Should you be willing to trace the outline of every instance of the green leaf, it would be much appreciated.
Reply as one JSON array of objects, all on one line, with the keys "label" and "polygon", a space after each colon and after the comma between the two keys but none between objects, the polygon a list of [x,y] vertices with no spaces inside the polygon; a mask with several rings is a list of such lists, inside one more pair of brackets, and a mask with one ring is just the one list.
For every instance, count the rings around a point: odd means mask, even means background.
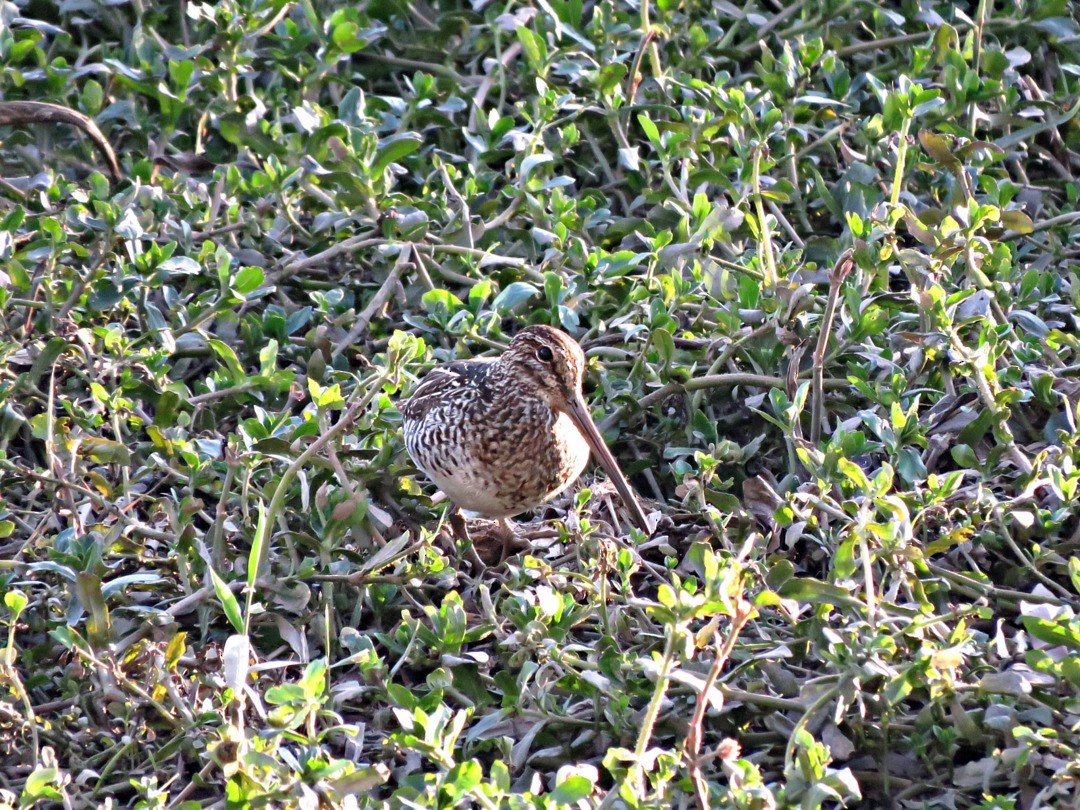
[{"label": "green leaf", "polygon": [[242,613],[239,603],[226,582],[217,574],[212,567],[208,566],[207,570],[211,578],[214,590],[226,616],[236,632],[242,635],[246,632]]},{"label": "green leaf", "polygon": [[609,94],[621,83],[626,76],[629,70],[627,66],[620,62],[604,64],[600,69],[597,82],[600,90],[603,94]]},{"label": "green leaf", "polygon": [[1009,150],[1019,144],[1029,141],[1038,135],[1048,130],[1057,129],[1074,118],[1080,111],[1080,99],[1077,99],[1071,108],[1058,115],[1047,115],[1043,120],[1029,126],[1018,129],[1014,129],[1002,137],[995,139],[994,145],[1004,150]]},{"label": "green leaf", "polygon": [[1051,645],[1064,645],[1075,651],[1080,651],[1080,622],[1063,620],[1049,620],[1031,615],[1025,615],[1020,617],[1022,624],[1029,633],[1039,639]]},{"label": "green leaf", "polygon": [[913,679],[911,675],[913,667],[910,667],[899,676],[892,678],[888,681],[883,692],[884,697],[888,706],[897,706],[911,694],[914,688]]},{"label": "green leaf", "polygon": [[581,774],[573,774],[557,785],[550,795],[551,800],[558,805],[574,804],[590,797],[594,790],[594,783]]},{"label": "green leaf", "polygon": [[450,292],[443,289],[435,289],[425,292],[421,299],[421,303],[426,312],[433,314],[441,313],[445,315],[455,313],[464,306],[462,301]]},{"label": "green leaf", "polygon": [[368,43],[359,36],[360,26],[354,21],[345,21],[333,26],[331,34],[332,41],[343,53],[350,54],[362,50]]},{"label": "green leaf", "polygon": [[658,128],[646,114],[642,113],[637,116],[638,122],[649,141],[657,151],[662,151],[662,147],[660,135]]},{"label": "green leaf", "polygon": [[95,573],[88,571],[79,571],[76,575],[76,593],[81,604],[87,611],[87,637],[94,649],[105,649],[112,641],[112,631],[110,614],[103,595],[101,578]]},{"label": "green leaf", "polygon": [[[20,807],[29,807],[41,800],[60,801],[63,797],[56,787],[61,783],[61,775],[59,769],[51,767],[39,767],[28,776],[23,786],[23,794],[20,803]],[[33,800],[27,803],[27,799]]]},{"label": "green leaf", "polygon": [[419,136],[411,132],[396,135],[381,142],[371,167],[371,175],[376,178],[391,164],[403,158],[416,151],[423,142]]},{"label": "green leaf", "polygon": [[130,449],[126,445],[116,441],[99,437],[85,437],[78,447],[81,455],[93,461],[112,464],[129,465],[132,458]]},{"label": "green leaf", "polygon": [[188,88],[196,67],[195,61],[190,59],[178,60],[169,60],[167,65],[172,87],[175,89],[178,99],[183,100],[186,98]]},{"label": "green leaf", "polygon": [[794,565],[788,560],[782,559],[774,563],[771,568],[766,572],[765,583],[767,587],[773,590],[777,590],[794,577],[795,572]]},{"label": "green leaf", "polygon": [[342,407],[345,401],[341,391],[340,385],[336,383],[332,385],[324,387],[312,378],[308,378],[308,384],[309,394],[313,402],[320,408],[336,409]]},{"label": "green leaf", "polygon": [[32,385],[37,386],[41,378],[53,365],[67,345],[67,341],[60,337],[53,337],[46,344],[35,359],[29,371],[20,379],[28,381]]},{"label": "green leaf", "polygon": [[268,135],[258,127],[248,127],[243,113],[236,112],[223,115],[218,119],[218,129],[224,139],[235,145],[249,148],[257,155],[264,157],[284,155],[286,151],[286,147]]},{"label": "green leaf", "polygon": [[328,670],[326,658],[318,658],[310,661],[299,684],[303,690],[306,699],[316,701],[325,695],[327,684],[326,678]]},{"label": "green leaf", "polygon": [[961,171],[962,163],[954,154],[956,139],[952,136],[944,134],[931,132],[927,130],[921,130],[918,134],[918,138],[925,151],[936,161],[951,171]]},{"label": "green leaf", "polygon": [[451,797],[455,800],[465,797],[469,794],[479,785],[483,778],[483,770],[479,762],[475,760],[467,760],[454,766],[447,774],[444,785]]},{"label": "green leaf", "polygon": [[492,309],[498,312],[505,312],[512,311],[527,300],[540,295],[539,289],[534,285],[527,282],[517,281],[511,283],[498,294],[492,303]]},{"label": "green leaf", "polygon": [[101,85],[93,79],[88,79],[83,86],[81,96],[81,106],[88,116],[95,116],[101,109],[103,103],[104,97],[103,91]]},{"label": "green leaf", "polygon": [[520,25],[517,28],[517,36],[530,67],[535,72],[542,73],[546,63],[547,57],[546,45],[539,35],[524,26]]},{"label": "green leaf", "polygon": [[230,372],[234,380],[242,380],[246,379],[246,374],[234,349],[229,345],[218,339],[211,339],[207,342],[212,349],[223,361]]},{"label": "green leaf", "polygon": [[863,604],[860,600],[852,597],[847,590],[831,584],[807,577],[799,577],[788,580],[776,592],[783,598],[793,600],[800,603],[821,604],[850,607],[858,607]]},{"label": "green leaf", "polygon": [[262,562],[264,548],[268,545],[270,527],[267,521],[265,503],[260,499],[257,506],[257,520],[252,545],[248,555],[247,572],[247,587],[250,593],[254,587]]},{"label": "green leaf", "polygon": [[530,155],[522,161],[520,169],[520,175],[522,180],[527,180],[536,166],[555,161],[552,153],[544,152]]},{"label": "green leaf", "polygon": [[658,357],[661,363],[662,367],[666,370],[670,367],[674,358],[675,350],[675,346],[673,338],[670,332],[664,328],[658,328],[651,331],[651,336],[652,342],[657,351]]},{"label": "green leaf", "polygon": [[244,266],[235,276],[232,283],[232,287],[239,295],[246,295],[259,287],[263,282],[265,278],[264,272],[261,268],[254,266]]},{"label": "green leaf", "polygon": [[4,595],[4,603],[15,619],[19,616],[29,601],[27,597],[21,590],[9,590]]},{"label": "green leaf", "polygon": [[1068,561],[1068,571],[1071,583],[1075,591],[1080,595],[1080,558],[1074,557],[1070,557]]},{"label": "green leaf", "polygon": [[927,476],[927,471],[918,448],[907,446],[900,449],[897,461],[897,472],[906,483],[914,483],[924,481]]},{"label": "green leaf", "polygon": [[950,454],[958,466],[970,469],[980,469],[981,466],[974,452],[971,447],[965,444],[959,444],[950,449]]},{"label": "green leaf", "polygon": [[851,461],[846,458],[840,458],[837,462],[838,470],[848,479],[859,493],[868,493],[871,489],[871,484],[865,473],[860,466]]},{"label": "green leaf", "polygon": [[857,537],[850,535],[838,546],[832,560],[832,569],[837,578],[848,579],[853,575],[857,567],[856,550],[859,546]]},{"label": "green leaf", "polygon": [[397,707],[408,710],[414,709],[418,704],[417,699],[410,690],[398,684],[392,683],[386,683],[385,688],[392,704]]}]

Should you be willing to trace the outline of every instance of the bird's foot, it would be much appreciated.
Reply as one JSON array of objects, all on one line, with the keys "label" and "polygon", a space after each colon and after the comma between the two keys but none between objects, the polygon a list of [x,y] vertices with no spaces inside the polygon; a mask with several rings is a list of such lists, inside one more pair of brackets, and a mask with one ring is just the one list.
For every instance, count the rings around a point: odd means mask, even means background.
[{"label": "bird's foot", "polygon": [[517,526],[507,519],[493,520],[478,518],[466,520],[461,513],[456,512],[450,515],[451,536],[456,540],[462,542],[467,556],[480,568],[498,567],[517,551],[530,548],[533,535],[521,532]]},{"label": "bird's foot", "polygon": [[478,538],[482,540],[483,534],[476,538],[469,528],[468,521],[460,510],[455,509],[449,516],[450,530],[451,539],[461,543],[466,555],[475,566],[479,572],[483,572],[488,566],[477,551],[476,544]]},{"label": "bird's foot", "polygon": [[492,520],[483,518],[467,518],[456,508],[448,517],[451,539],[456,542],[473,564],[481,571],[490,567],[498,567],[517,552],[532,549],[535,541],[557,537],[560,532],[546,524],[531,525],[527,530],[507,519]]},{"label": "bird's foot", "polygon": [[474,554],[490,566],[498,567],[509,557],[514,549],[528,547],[528,542],[521,537],[513,524],[505,519],[495,520],[478,519],[470,522],[471,548]]}]

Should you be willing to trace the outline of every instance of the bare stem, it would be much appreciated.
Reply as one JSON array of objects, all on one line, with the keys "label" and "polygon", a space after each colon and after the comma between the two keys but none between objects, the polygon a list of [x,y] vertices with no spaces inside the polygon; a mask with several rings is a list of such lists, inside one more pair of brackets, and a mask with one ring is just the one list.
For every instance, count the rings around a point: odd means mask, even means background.
[{"label": "bare stem", "polygon": [[824,369],[825,357],[838,305],[838,301],[844,280],[853,267],[852,252],[850,248],[841,255],[830,274],[830,289],[812,362],[812,398],[811,444],[816,447],[820,443],[824,411]]},{"label": "bare stem", "polygon": [[763,278],[764,286],[768,289],[773,289],[777,286],[778,275],[772,247],[772,237],[764,207],[764,203],[761,190],[761,181],[760,170],[763,157],[764,146],[760,145],[754,151],[752,166],[753,170],[752,179],[755,211],[758,220],[761,249]]},{"label": "bare stem", "polygon": [[721,644],[719,631],[714,638],[716,654],[702,686],[689,727],[683,752],[690,769],[690,776],[701,808],[708,808],[708,790],[701,772],[699,755],[702,737],[702,724],[709,701],[708,694],[713,688],[723,668],[729,659],[739,636],[746,623],[755,615],[756,611],[749,602],[739,599],[729,630]]}]

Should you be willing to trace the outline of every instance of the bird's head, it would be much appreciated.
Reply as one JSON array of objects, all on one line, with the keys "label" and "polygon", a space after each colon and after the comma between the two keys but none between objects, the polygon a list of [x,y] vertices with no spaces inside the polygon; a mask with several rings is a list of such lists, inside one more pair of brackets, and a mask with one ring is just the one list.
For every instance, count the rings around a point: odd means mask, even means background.
[{"label": "bird's head", "polygon": [[582,381],[586,363],[584,354],[578,343],[568,335],[549,326],[540,325],[527,327],[515,336],[508,350],[501,356],[501,361],[512,368],[523,381],[560,410],[567,410],[570,403],[581,398]]}]

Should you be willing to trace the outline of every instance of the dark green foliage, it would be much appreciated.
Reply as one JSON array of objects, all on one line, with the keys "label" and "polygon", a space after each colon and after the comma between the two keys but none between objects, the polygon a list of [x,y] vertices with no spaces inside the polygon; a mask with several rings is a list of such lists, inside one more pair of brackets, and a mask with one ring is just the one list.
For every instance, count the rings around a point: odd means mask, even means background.
[{"label": "dark green foliage", "polygon": [[[805,2],[449,4],[224,1],[217,4],[0,4],[0,98],[57,102],[93,117],[117,150],[126,180],[113,187],[89,145],[63,126],[0,130],[0,638],[0,803],[179,807],[350,806],[615,807],[1065,807],[1079,802],[1080,596],[1078,469],[1080,78],[1078,4],[1061,0],[1007,4]],[[610,444],[660,523],[652,538],[619,527],[607,488],[592,479],[542,512],[534,550],[486,572],[442,524],[445,508],[407,460],[394,404],[433,363],[495,350],[529,322],[571,330],[591,357],[590,400]]]}]

